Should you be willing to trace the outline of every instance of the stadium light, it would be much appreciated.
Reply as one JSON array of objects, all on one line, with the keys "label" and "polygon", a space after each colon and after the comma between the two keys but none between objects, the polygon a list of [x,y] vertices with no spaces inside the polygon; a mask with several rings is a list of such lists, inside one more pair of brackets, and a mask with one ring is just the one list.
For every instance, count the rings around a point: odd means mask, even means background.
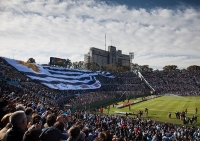
[{"label": "stadium light", "polygon": [[134,52],[130,52],[129,54],[130,60],[130,72],[134,71],[133,70],[132,61],[133,58],[134,60]]}]

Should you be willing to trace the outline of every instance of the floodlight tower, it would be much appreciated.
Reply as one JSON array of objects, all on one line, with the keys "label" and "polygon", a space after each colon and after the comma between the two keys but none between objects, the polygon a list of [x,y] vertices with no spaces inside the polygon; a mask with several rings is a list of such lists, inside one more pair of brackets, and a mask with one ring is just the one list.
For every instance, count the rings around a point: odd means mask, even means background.
[{"label": "floodlight tower", "polygon": [[129,54],[130,60],[130,72],[134,71],[133,70],[132,59],[134,59],[134,52],[130,52]]}]

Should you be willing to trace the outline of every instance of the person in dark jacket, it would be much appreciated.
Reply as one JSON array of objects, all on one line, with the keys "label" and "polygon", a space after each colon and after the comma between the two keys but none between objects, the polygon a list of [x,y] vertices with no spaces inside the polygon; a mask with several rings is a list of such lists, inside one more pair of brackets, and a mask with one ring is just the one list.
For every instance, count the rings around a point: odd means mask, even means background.
[{"label": "person in dark jacket", "polygon": [[0,93],[0,121],[3,117],[3,116],[7,114],[7,109],[5,108],[9,105],[13,105],[13,102],[11,100],[7,100],[3,99],[3,96],[1,92]]},{"label": "person in dark jacket", "polygon": [[7,101],[2,98],[2,94],[0,92],[0,120],[1,120],[3,116],[7,114],[6,109],[7,104],[8,106],[8,101]]},{"label": "person in dark jacket", "polygon": [[5,135],[2,141],[21,141],[23,140],[23,136],[27,127],[27,120],[26,115],[24,111],[17,111],[13,113],[10,118],[10,123],[12,124],[12,128],[9,129]]}]

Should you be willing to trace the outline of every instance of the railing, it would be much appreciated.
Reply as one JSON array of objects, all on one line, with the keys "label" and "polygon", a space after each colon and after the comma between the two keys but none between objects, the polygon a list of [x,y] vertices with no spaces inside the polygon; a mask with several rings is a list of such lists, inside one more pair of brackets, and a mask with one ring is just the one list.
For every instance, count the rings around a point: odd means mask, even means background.
[{"label": "railing", "polygon": [[138,77],[141,78],[141,79],[145,84],[147,86],[154,92],[155,92],[154,88],[151,87],[151,86],[146,80],[140,72],[138,72]]}]

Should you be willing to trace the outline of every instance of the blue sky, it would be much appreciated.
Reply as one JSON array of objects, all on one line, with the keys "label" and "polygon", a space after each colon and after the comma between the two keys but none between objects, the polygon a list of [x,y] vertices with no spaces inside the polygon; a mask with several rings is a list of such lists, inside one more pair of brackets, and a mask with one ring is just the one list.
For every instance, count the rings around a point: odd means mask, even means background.
[{"label": "blue sky", "polygon": [[72,62],[84,60],[84,55],[88,52],[90,47],[96,47],[101,49],[105,49],[105,32],[107,39],[106,46],[111,45],[115,46],[125,54],[129,54],[129,52],[135,52],[135,57],[132,62],[141,65],[148,65],[151,67],[160,69],[166,65],[176,65],[180,68],[186,68],[191,65],[200,65],[200,25],[200,0],[183,0],[181,1],[171,0],[107,0],[103,1],[99,0],[13,0],[0,0],[0,56],[26,61],[29,57],[34,57],[37,63],[48,63],[51,56],[63,58],[69,58]]},{"label": "blue sky", "polygon": [[198,0],[104,0],[109,3],[115,2],[114,3],[122,5],[126,5],[130,8],[141,8],[150,9],[158,7],[167,8],[176,8],[182,5],[184,5],[188,7],[189,6],[198,7],[196,6],[200,5],[200,1]]}]

